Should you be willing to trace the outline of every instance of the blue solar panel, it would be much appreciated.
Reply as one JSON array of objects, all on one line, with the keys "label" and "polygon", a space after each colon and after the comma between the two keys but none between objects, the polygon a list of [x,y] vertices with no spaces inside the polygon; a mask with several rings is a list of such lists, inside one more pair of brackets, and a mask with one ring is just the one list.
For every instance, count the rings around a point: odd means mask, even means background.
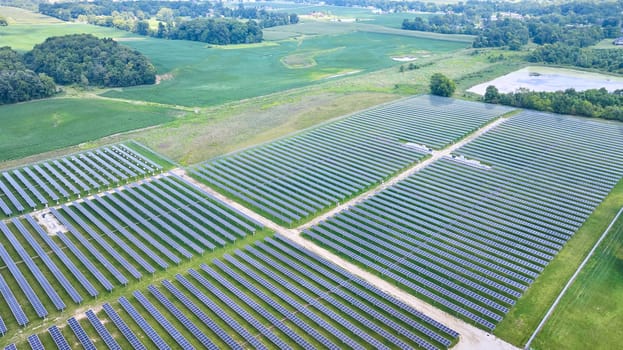
[{"label": "blue solar panel", "polygon": [[142,293],[138,291],[134,291],[133,295],[137,300],[147,311],[167,332],[183,349],[195,349],[188,341],[162,314]]},{"label": "blue solar panel", "polygon": [[47,201],[41,194],[23,175],[20,171],[16,169],[13,173],[17,176],[17,177],[27,188],[30,192],[34,194],[38,201],[42,204],[47,204]]},{"label": "blue solar panel", "polygon": [[22,308],[20,304],[6,282],[4,278],[0,275],[0,292],[7,303],[19,326],[27,325],[29,321]]},{"label": "blue solar panel", "polygon": [[31,208],[35,208],[36,204],[24,190],[10,175],[8,172],[4,172],[3,175],[7,180],[10,184],[27,203]]},{"label": "blue solar panel", "polygon": [[[128,282],[127,278],[112,264],[99,252],[99,249],[97,249],[77,230],[71,225],[69,221],[54,208],[50,208],[51,213],[68,229],[89,252],[91,254],[105,267],[106,267],[121,284],[126,285]],[[71,211],[65,210],[66,213],[72,213]],[[79,217],[77,218],[82,222]]]},{"label": "blue solar panel", "polygon": [[177,318],[180,323],[207,349],[217,350],[218,348],[191,320],[186,317],[182,311],[181,311],[153,285],[149,285],[148,289],[153,296],[172,314]]},{"label": "blue solar panel", "polygon": [[4,183],[0,180],[0,191],[4,192],[4,193],[8,198],[9,200],[17,210],[21,212],[24,211],[24,207],[8,188],[9,187],[6,187]]},{"label": "blue solar panel", "polygon": [[137,350],[148,350],[142,343],[136,335],[128,326],[125,322],[111,306],[107,303],[101,306],[107,315],[128,341],[133,348]]},{"label": "blue solar panel", "polygon": [[121,348],[117,342],[114,339],[110,333],[101,322],[99,319],[91,309],[86,311],[86,315],[89,321],[106,345],[110,350],[121,350]]},{"label": "blue solar panel", "polygon": [[[142,225],[155,234],[167,244],[182,254],[184,257],[191,258],[192,254],[182,247],[159,229],[146,220],[141,217],[134,211],[116,199],[114,203],[122,209],[126,213],[134,218],[138,222],[136,223],[131,220],[112,206],[99,196],[95,195],[94,197],[98,204],[100,204],[114,215],[116,219],[119,219],[135,232],[161,252],[167,256],[170,260],[177,264],[181,263],[181,259],[178,257],[167,248],[138,226],[137,223]],[[111,199],[115,197],[107,197]]]},{"label": "blue solar panel", "polygon": [[256,337],[243,327],[234,319],[230,316],[219,306],[185,278],[181,275],[177,273],[176,277],[177,281],[181,283],[187,290],[197,298],[214,313],[245,339],[253,348],[266,350],[267,349]]},{"label": "blue solar panel", "polygon": [[77,320],[73,316],[67,320],[67,322],[70,328],[76,336],[82,346],[86,350],[97,350],[90,338]]},{"label": "blue solar panel", "polygon": [[83,299],[73,286],[64,275],[48,255],[46,251],[42,248],[36,240],[18,219],[11,219],[13,223],[35,251],[47,267],[70,296],[74,302],[78,304],[82,302]]},{"label": "blue solar panel", "polygon": [[58,201],[59,199],[58,195],[48,187],[46,183],[41,180],[30,168],[25,167],[23,169],[28,175],[31,178],[36,182],[39,187],[43,189],[50,198],[55,201]]},{"label": "blue solar panel", "polygon": [[138,325],[159,350],[167,350],[172,349],[161,337],[149,324],[143,317],[125,297],[119,298],[119,302],[122,307]]},{"label": "blue solar panel", "polygon": [[55,325],[49,328],[48,329],[48,333],[49,332],[54,342],[59,350],[71,350],[71,348],[68,343],[67,341],[58,328]]},{"label": "blue solar panel", "polygon": [[241,350],[244,348],[239,344],[225,331],[217,324],[204,312],[185,295],[170,282],[165,279],[162,283],[165,288],[174,295],[177,299],[218,336],[228,346],[233,349]]},{"label": "blue solar panel", "polygon": [[2,244],[0,244],[0,257],[5,263],[11,273],[24,293],[31,304],[34,308],[37,315],[42,318],[48,315],[47,311],[38,297],[15,263],[6,250]]},{"label": "blue solar panel", "polygon": [[31,334],[33,335],[28,336],[28,342],[32,350],[44,350],[44,347],[39,338],[36,334]]}]

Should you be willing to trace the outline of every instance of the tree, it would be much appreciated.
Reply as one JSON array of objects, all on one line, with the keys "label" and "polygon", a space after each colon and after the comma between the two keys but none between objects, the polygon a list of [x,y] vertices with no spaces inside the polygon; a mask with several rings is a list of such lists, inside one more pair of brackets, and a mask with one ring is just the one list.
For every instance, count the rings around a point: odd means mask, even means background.
[{"label": "tree", "polygon": [[484,102],[489,103],[498,103],[499,101],[500,95],[499,91],[496,86],[490,85],[486,88],[486,91],[484,97]]},{"label": "tree", "polygon": [[146,36],[149,35],[149,23],[146,21],[141,21],[137,22],[135,31],[137,34]]},{"label": "tree", "polygon": [[444,75],[440,73],[435,73],[431,76],[430,83],[430,89],[432,94],[440,96],[448,97],[452,95],[456,89],[456,85],[455,82]]}]

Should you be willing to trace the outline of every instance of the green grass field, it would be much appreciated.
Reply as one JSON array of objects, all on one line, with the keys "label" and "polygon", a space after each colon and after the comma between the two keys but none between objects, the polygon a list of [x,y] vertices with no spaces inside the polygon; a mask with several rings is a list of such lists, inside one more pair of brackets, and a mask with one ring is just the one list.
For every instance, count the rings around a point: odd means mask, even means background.
[{"label": "green grass field", "polygon": [[[150,58],[160,73],[171,73],[173,78],[154,86],[144,86],[112,90],[102,96],[189,106],[215,105],[263,95],[337,78],[343,74],[354,72],[363,74],[396,65],[391,56],[412,54],[424,50],[433,53],[449,52],[465,47],[466,43],[418,38],[406,36],[364,32],[354,32],[331,36],[320,36],[281,41],[276,45],[224,50],[201,43],[152,39],[124,42]],[[292,69],[281,62],[284,58],[299,54],[313,56],[316,64],[299,69]]]},{"label": "green grass field", "polygon": [[17,104],[0,106],[0,122],[3,126],[0,130],[0,162],[96,140],[109,135],[147,127],[171,121],[184,115],[183,111],[154,106],[96,99],[57,98]]},{"label": "green grass field", "polygon": [[533,349],[560,349],[567,348],[614,349],[620,347],[621,342],[620,331],[623,327],[623,259],[623,220],[619,219],[584,269],[580,274],[540,333],[532,344]]}]

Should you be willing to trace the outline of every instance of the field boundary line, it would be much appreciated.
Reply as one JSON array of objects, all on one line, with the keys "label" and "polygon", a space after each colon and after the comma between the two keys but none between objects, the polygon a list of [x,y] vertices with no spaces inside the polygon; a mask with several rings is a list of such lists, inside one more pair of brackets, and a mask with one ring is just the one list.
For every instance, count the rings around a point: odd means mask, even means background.
[{"label": "field boundary line", "polygon": [[579,274],[590,259],[603,240],[607,235],[615,223],[623,213],[623,207],[621,207],[606,229],[592,248],[588,254],[576,270],[557,297],[525,345],[523,350],[529,350],[531,344],[542,329],[569,288],[572,286]]}]

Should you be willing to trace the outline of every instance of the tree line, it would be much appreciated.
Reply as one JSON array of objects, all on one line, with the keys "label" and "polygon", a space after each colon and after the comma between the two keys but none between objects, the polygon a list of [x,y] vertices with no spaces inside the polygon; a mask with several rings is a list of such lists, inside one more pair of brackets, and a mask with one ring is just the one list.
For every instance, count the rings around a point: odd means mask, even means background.
[{"label": "tree line", "polygon": [[612,49],[597,49],[583,48],[575,46],[567,46],[560,44],[549,44],[537,48],[529,53],[527,58],[529,62],[571,65],[586,68],[593,68],[614,73],[623,74],[623,50],[614,48]]},{"label": "tree line", "polygon": [[[280,12],[271,12],[264,9],[240,5],[236,8],[225,7],[223,3],[175,1],[124,1],[120,2],[107,1],[56,3],[41,3],[38,12],[67,21],[77,21],[129,31],[142,35],[168,39],[179,39],[197,41],[215,44],[235,44],[260,42],[263,37],[261,29],[280,25],[285,25],[298,23],[299,19],[297,15]],[[156,19],[158,23],[157,28],[150,28],[149,19]]]},{"label": "tree line", "polygon": [[[402,29],[454,34],[469,34],[477,36],[473,43],[473,47],[500,47],[505,46],[515,50],[519,49],[530,40],[537,44],[563,43],[570,46],[587,47],[605,38],[613,38],[621,35],[621,19],[620,14],[623,10],[623,2],[575,2],[559,5],[545,5],[538,2],[524,1],[515,3],[482,1],[484,2],[469,1],[455,5],[446,5],[445,13],[431,16],[426,19],[417,16],[414,20],[405,19],[402,24]],[[498,15],[506,11],[506,14]]]},{"label": "tree line", "polygon": [[30,51],[22,55],[9,47],[0,48],[0,104],[13,103],[48,97],[56,93],[56,84],[66,85],[75,84],[82,86],[115,87],[122,87],[155,83],[155,68],[143,54],[121,45],[109,38],[99,39],[89,33],[47,38],[43,43],[37,45]]},{"label": "tree line", "polygon": [[506,93],[500,93],[495,86],[488,86],[482,101],[489,103],[493,103],[548,112],[606,119],[613,120],[623,121],[623,89],[612,92],[608,92],[605,88],[597,89],[591,89],[584,91],[577,91],[571,88],[564,91],[550,92],[536,92],[525,89],[520,89],[515,92]]}]

